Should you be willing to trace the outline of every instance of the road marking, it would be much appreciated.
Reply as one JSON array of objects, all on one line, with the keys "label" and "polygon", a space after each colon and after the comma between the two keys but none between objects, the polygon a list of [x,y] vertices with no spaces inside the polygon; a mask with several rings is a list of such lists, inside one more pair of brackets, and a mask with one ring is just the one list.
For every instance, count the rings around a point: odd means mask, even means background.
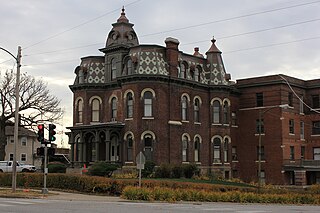
[{"label": "road marking", "polygon": [[27,202],[17,201],[16,201],[3,201],[1,202],[16,204],[27,205],[31,205],[36,203]]}]

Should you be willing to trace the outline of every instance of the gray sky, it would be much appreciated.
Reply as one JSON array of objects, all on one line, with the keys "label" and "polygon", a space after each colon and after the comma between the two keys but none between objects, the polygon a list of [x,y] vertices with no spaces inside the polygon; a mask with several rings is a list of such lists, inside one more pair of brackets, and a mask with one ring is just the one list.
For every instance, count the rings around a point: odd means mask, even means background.
[{"label": "gray sky", "polygon": [[[75,67],[80,64],[80,57],[95,55],[102,55],[98,49],[104,47],[107,34],[111,29],[111,25],[119,18],[122,6],[125,5],[126,15],[130,22],[135,24],[134,28],[139,38],[140,44],[156,44],[164,46],[164,40],[168,37],[177,38],[180,42],[179,49],[186,53],[193,54],[194,47],[199,47],[202,55],[209,49],[213,35],[217,40],[216,44],[223,53],[224,62],[227,72],[231,74],[232,80],[281,73],[306,80],[320,78],[320,1],[310,0],[270,0],[266,1],[248,0],[200,0],[196,1],[176,0],[90,0],[0,0],[0,46],[17,55],[17,45],[21,45],[23,54],[21,71],[42,79],[46,81],[52,93],[60,99],[66,113],[58,130],[65,131],[65,127],[72,126],[72,94],[67,85],[73,84]],[[9,55],[2,51],[0,55],[0,72],[14,68],[14,62]],[[67,146],[67,138],[63,137],[63,146]]]}]

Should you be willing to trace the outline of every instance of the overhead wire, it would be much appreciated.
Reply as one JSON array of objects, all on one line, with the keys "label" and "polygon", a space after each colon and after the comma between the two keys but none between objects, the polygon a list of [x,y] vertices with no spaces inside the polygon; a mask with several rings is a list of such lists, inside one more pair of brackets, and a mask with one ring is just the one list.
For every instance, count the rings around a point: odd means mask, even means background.
[{"label": "overhead wire", "polygon": [[[109,15],[118,11],[119,11],[119,8],[113,10],[98,16],[82,23],[70,28],[55,34],[44,39],[34,43],[22,49],[24,49],[24,50],[37,45],[44,42],[59,36],[63,34],[78,28],[83,26],[87,24],[97,20],[105,16]],[[129,6],[138,2],[142,0],[137,0],[135,1],[130,3],[125,5],[125,6]]]},{"label": "overhead wire", "polygon": [[305,3],[288,6],[274,9],[262,11],[260,12],[256,12],[248,14],[232,17],[218,20],[207,22],[199,24],[182,27],[169,30],[161,31],[159,32],[142,35],[139,37],[143,37],[157,35],[165,33],[183,30],[193,28],[207,25],[211,24],[224,22],[239,19],[254,16],[258,15],[263,14],[269,13],[277,11],[289,9],[303,6],[308,5],[319,3],[320,2],[319,0],[317,1],[309,2]]},{"label": "overhead wire", "polygon": [[299,100],[299,101],[305,105],[306,107],[312,111],[320,114],[320,111],[316,109],[314,109],[304,102],[295,91],[290,84],[287,79],[282,76],[283,75],[278,74],[279,77],[285,81],[289,88],[293,93]]}]

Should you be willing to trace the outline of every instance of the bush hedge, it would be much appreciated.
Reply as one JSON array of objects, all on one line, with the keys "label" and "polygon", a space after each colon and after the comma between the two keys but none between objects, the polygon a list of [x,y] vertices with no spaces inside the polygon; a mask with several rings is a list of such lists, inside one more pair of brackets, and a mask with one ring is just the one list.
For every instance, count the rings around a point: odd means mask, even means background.
[{"label": "bush hedge", "polygon": [[[300,193],[291,193],[285,190],[286,193],[273,193],[269,189],[269,193],[257,194],[256,188],[250,187],[231,186],[223,185],[173,181],[155,180],[142,180],[142,188],[137,188],[138,184],[138,179],[114,179],[103,177],[83,175],[76,175],[56,173],[56,174],[49,173],[47,176],[47,187],[53,189],[58,189],[70,191],[76,191],[84,193],[101,193],[107,195],[122,195],[124,198],[134,200],[155,200],[172,202],[181,200],[188,201],[229,202],[258,203],[315,204],[320,204],[319,185],[311,187],[311,189]],[[17,173],[17,187],[26,188],[43,188],[43,174],[39,173]],[[0,187],[10,187],[12,183],[12,174],[8,173],[0,173]]]},{"label": "bush hedge", "polygon": [[249,203],[269,203],[292,204],[320,204],[320,195],[302,194],[260,194],[249,192],[230,191],[222,193],[223,192],[212,192],[203,190],[185,189],[176,189],[156,187],[154,188],[140,188],[132,186],[127,186],[123,191],[122,197],[130,200],[163,201],[171,202],[180,201],[191,201],[214,202],[226,202]]},{"label": "bush hedge", "polygon": [[96,176],[111,177],[113,173],[113,171],[117,170],[117,169],[119,166],[115,164],[111,164],[103,161],[98,161],[100,162],[96,162],[91,166],[90,166],[88,170],[88,174],[92,176]]}]

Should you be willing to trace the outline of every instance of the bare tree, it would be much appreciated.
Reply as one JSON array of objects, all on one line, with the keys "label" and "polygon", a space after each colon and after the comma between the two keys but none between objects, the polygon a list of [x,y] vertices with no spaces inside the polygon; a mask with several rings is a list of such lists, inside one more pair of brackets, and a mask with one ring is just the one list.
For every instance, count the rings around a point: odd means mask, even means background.
[{"label": "bare tree", "polygon": [[[59,107],[60,101],[58,98],[50,94],[49,90],[46,83],[41,80],[37,80],[32,76],[26,74],[22,74],[21,77],[19,89],[19,98],[20,96],[19,105],[19,110],[21,121],[21,123],[26,127],[32,128],[40,119],[42,122],[50,121],[50,122],[60,119],[64,111]],[[5,132],[5,128],[9,121],[14,121],[15,107],[15,73],[7,71],[4,75],[0,77],[0,124],[0,160],[4,160],[5,156],[6,137]]]}]

